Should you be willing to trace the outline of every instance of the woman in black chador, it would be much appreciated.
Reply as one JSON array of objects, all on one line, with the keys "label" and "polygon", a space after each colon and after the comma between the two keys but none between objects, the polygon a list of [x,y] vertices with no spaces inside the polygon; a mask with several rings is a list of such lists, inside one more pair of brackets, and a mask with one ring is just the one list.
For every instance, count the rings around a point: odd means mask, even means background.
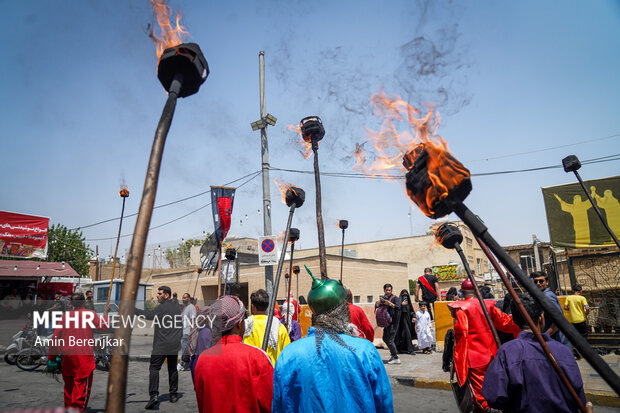
[{"label": "woman in black chador", "polygon": [[415,318],[415,312],[412,305],[412,301],[408,290],[404,289],[400,292],[401,306],[401,317],[395,339],[395,344],[398,352],[405,353],[414,354],[414,347],[411,340],[417,338],[415,327],[413,321]]}]

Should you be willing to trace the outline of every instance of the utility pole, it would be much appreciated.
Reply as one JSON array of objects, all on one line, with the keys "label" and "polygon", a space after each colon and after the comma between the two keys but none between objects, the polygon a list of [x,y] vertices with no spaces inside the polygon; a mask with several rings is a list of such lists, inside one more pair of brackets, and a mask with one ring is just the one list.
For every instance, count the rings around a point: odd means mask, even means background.
[{"label": "utility pole", "polygon": [[[251,123],[252,131],[260,130],[261,136],[262,173],[263,203],[264,236],[272,235],[271,216],[270,183],[269,170],[269,157],[267,133],[267,125],[275,126],[277,120],[273,115],[266,113],[265,102],[265,79],[264,56],[264,51],[259,51],[259,78],[260,100],[260,120]],[[269,294],[273,288],[273,266],[265,266],[265,288]]]}]

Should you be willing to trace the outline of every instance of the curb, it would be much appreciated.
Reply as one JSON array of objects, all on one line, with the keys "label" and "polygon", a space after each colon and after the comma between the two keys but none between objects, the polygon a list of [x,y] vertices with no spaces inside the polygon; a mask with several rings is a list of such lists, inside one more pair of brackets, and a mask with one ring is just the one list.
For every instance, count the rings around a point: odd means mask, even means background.
[{"label": "curb", "polygon": [[[409,376],[389,376],[390,380],[393,384],[398,384],[412,387],[433,389],[440,390],[453,391],[449,381],[442,379],[420,378]],[[586,400],[591,402],[595,405],[611,407],[620,407],[620,398],[614,392],[585,390]]]}]

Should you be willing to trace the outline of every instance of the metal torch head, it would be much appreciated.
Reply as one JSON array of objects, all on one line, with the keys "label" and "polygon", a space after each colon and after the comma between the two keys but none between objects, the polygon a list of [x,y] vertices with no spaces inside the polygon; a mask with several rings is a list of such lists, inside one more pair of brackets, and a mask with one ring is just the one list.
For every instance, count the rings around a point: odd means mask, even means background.
[{"label": "metal torch head", "polygon": [[300,230],[297,228],[290,228],[289,232],[289,236],[288,241],[293,243],[297,241],[299,239],[300,235]]},{"label": "metal torch head", "polygon": [[297,265],[296,264],[293,268],[293,273],[297,275],[300,273],[300,267]]},{"label": "metal torch head", "polygon": [[236,258],[236,249],[232,248],[227,248],[225,252],[225,257],[230,261],[235,260]]},{"label": "metal torch head", "polygon": [[462,234],[459,229],[455,224],[451,223],[444,223],[437,228],[435,232],[435,236],[437,241],[443,246],[448,249],[454,249],[457,243],[462,243],[463,239]]},{"label": "metal torch head", "polygon": [[305,200],[305,191],[298,187],[290,187],[286,190],[285,197],[285,201],[286,205],[290,207],[290,206],[295,205],[296,209],[302,206]]},{"label": "metal torch head", "polygon": [[339,220],[339,228],[343,230],[346,230],[348,227],[348,221],[346,220]]},{"label": "metal torch head", "polygon": [[324,137],[325,131],[321,119],[317,116],[309,116],[304,118],[300,122],[300,126],[302,137],[305,142],[312,143],[320,141]]},{"label": "metal torch head", "polygon": [[194,43],[183,43],[164,50],[158,65],[158,77],[166,91],[169,91],[173,80],[176,74],[179,73],[183,79],[179,97],[186,97],[196,93],[209,74],[209,69],[208,64],[198,44]]},{"label": "metal torch head", "polygon": [[581,168],[581,164],[578,158],[574,155],[570,155],[568,156],[562,160],[563,167],[565,172],[572,172],[576,171]]},{"label": "metal torch head", "polygon": [[439,218],[453,212],[455,203],[463,201],[471,191],[472,187],[469,170],[465,167],[444,148],[430,142],[424,142],[415,147],[412,151],[407,152],[403,159],[403,164],[409,171],[406,175],[406,189],[411,200],[416,203],[423,213],[431,218]]}]

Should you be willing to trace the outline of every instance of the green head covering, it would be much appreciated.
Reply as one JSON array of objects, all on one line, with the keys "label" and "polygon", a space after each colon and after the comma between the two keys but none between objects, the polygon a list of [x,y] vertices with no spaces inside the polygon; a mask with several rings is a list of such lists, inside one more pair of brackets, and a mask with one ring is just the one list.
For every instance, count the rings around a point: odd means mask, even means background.
[{"label": "green head covering", "polygon": [[314,314],[317,315],[323,314],[331,310],[341,304],[346,298],[347,293],[341,282],[333,279],[320,280],[316,279],[310,271],[307,266],[304,265],[307,271],[313,279],[312,287],[308,295],[308,304]]}]

